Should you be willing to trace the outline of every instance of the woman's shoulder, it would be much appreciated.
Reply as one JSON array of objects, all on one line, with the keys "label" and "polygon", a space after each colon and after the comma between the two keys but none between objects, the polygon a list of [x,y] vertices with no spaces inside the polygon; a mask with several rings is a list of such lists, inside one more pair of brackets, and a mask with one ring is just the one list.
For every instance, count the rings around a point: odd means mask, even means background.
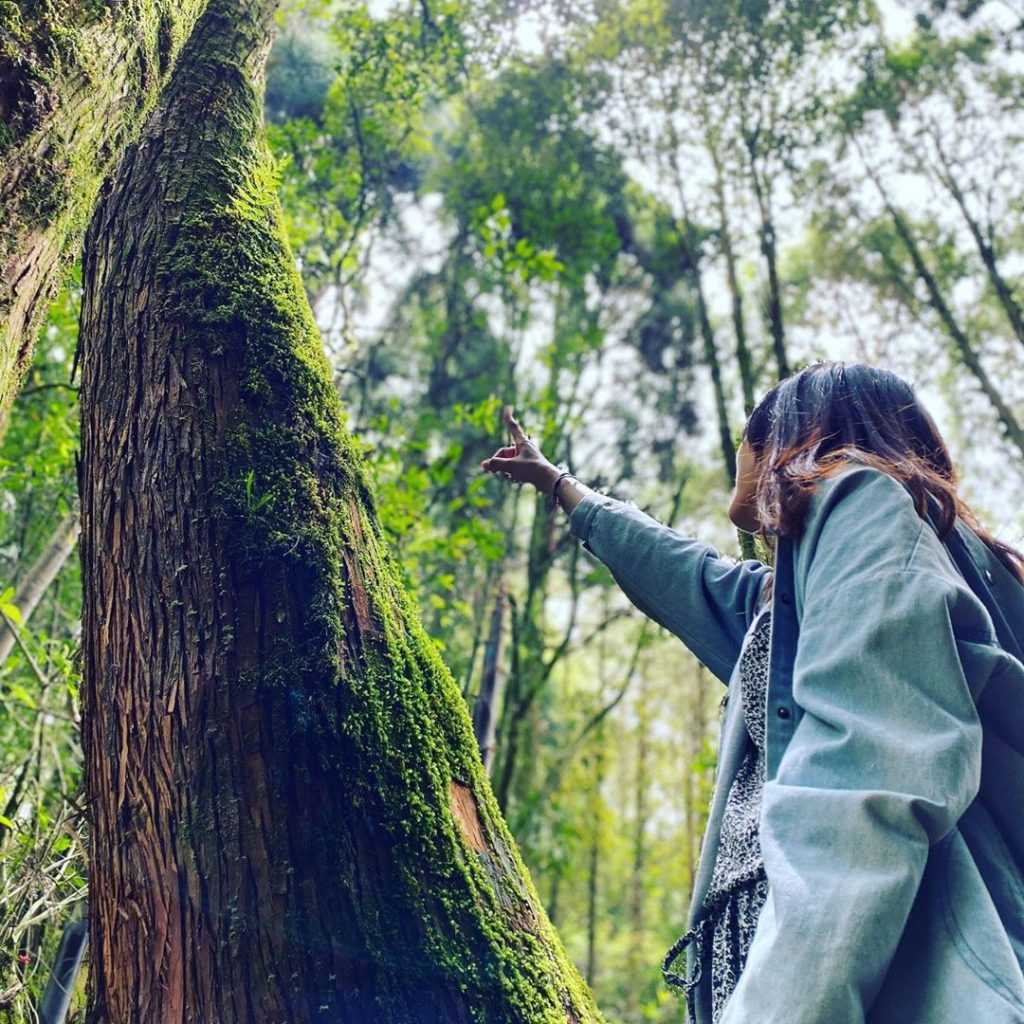
[{"label": "woman's shoulder", "polygon": [[809,501],[806,523],[822,518],[830,512],[833,507],[842,502],[849,506],[881,503],[914,511],[912,494],[906,486],[893,475],[871,464],[850,455],[835,471],[819,480]]},{"label": "woman's shoulder", "polygon": [[918,513],[912,494],[898,479],[873,466],[855,463],[826,480],[814,496],[793,558],[797,576],[796,588],[802,605],[808,591],[866,585],[875,580],[881,593],[883,578],[902,588],[916,587],[933,597],[941,592],[956,633],[989,640],[992,629],[986,610],[963,577],[932,524]]},{"label": "woman's shoulder", "polygon": [[917,513],[911,493],[899,480],[876,467],[858,462],[850,462],[819,482],[810,499],[800,534],[795,539],[797,574],[805,576],[819,569],[834,571],[843,568],[842,576],[860,564],[876,571],[904,569],[920,542],[926,523]]}]

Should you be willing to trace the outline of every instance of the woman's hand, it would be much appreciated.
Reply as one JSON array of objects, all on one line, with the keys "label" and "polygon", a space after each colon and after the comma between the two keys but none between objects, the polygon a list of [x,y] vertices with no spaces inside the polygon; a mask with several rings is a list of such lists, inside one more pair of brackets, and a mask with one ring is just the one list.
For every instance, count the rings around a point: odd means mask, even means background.
[{"label": "woman's hand", "polygon": [[513,444],[501,448],[491,457],[480,463],[481,469],[499,474],[515,482],[532,484],[543,493],[549,493],[559,471],[540,451],[536,444],[523,430],[512,414],[511,406],[504,406],[503,419],[512,436]]}]

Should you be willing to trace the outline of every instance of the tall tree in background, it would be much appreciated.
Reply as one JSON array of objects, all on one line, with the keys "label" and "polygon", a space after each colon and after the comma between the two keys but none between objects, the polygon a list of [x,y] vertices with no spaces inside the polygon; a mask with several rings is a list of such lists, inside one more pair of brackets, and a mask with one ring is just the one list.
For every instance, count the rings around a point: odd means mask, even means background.
[{"label": "tall tree in background", "polygon": [[0,428],[2,432],[13,397],[28,366],[40,324],[87,225],[104,178],[115,168],[127,144],[136,136],[170,74],[178,54],[205,5],[205,0],[140,0],[132,3],[86,0],[18,1],[0,5],[0,226]]},{"label": "tall tree in background", "polygon": [[[1009,268],[1019,237],[1019,188],[1014,180],[1015,150],[1003,144],[1001,133],[991,139],[993,124],[1004,125],[1009,136],[1019,111],[1009,96],[1021,84],[991,59],[995,40],[984,30],[942,40],[925,21],[899,47],[888,43],[881,32],[866,54],[856,88],[834,106],[839,155],[849,150],[876,199],[880,218],[866,224],[864,242],[884,260],[887,282],[915,316],[923,311],[949,341],[949,350],[972,377],[989,403],[1007,440],[1024,455],[1024,425],[1004,381],[989,368],[994,339],[1024,343],[1019,288]],[[842,197],[839,215],[849,223],[864,222],[863,199],[843,181],[842,171],[833,170],[825,190]],[[923,194],[938,197],[924,217],[905,209],[892,184],[897,174],[913,175]],[[975,274],[985,283],[978,303],[991,305],[991,314],[964,310],[953,289]],[[859,273],[860,260],[843,260],[845,272]],[[891,145],[881,148],[875,140],[884,132]],[[879,230],[879,220],[886,222],[889,230]],[[963,227],[966,245],[957,239]],[[951,224],[945,211],[956,211]],[[819,225],[830,216],[819,213]]]},{"label": "tall tree in background", "polygon": [[140,144],[130,150],[88,233],[82,320],[82,456],[86,777],[93,822],[90,868],[91,1019],[95,1024],[143,1022],[466,1022],[584,1024],[598,1019],[589,996],[558,943],[491,795],[461,694],[419,622],[380,534],[363,448],[351,437],[281,225],[275,171],[264,144],[258,90],[275,3],[213,0]]}]

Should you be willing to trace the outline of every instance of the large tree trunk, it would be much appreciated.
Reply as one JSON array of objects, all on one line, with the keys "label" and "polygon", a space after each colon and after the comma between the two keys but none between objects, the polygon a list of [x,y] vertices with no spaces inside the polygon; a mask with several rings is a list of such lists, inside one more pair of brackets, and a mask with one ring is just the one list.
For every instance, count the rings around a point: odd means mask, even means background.
[{"label": "large tree trunk", "polygon": [[113,171],[127,144],[137,135],[170,74],[178,54],[207,0],[136,0],[130,4],[106,0],[17,0],[0,10],[0,236],[0,432],[5,425],[11,403],[30,360],[38,329],[68,263],[74,258],[104,179]]},{"label": "large tree trunk", "polygon": [[584,986],[559,945],[490,791],[461,694],[422,627],[382,538],[362,446],[350,434],[284,233],[257,91],[273,14],[274,0],[212,0],[138,146],[131,148],[88,233],[82,321],[82,560],[85,585],[83,728],[92,834],[90,857],[90,1024],[373,1024],[564,1024],[599,1020]]}]

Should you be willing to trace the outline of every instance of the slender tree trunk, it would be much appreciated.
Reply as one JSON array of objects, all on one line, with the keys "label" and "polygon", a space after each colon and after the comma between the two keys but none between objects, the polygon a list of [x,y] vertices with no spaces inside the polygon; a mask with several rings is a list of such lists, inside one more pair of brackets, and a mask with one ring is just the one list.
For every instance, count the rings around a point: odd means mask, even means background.
[{"label": "slender tree trunk", "polygon": [[[637,750],[634,793],[633,858],[629,887],[629,910],[630,944],[628,957],[633,977],[639,977],[642,971],[643,949],[646,925],[646,880],[648,812],[647,803],[649,780],[649,718],[647,706],[646,678],[641,668],[638,697]],[[641,985],[635,984],[630,987],[629,1005],[634,1015],[638,1010]]]},{"label": "slender tree trunk", "polygon": [[507,596],[510,604],[510,660],[508,684],[500,714],[500,756],[497,768],[496,798],[503,814],[507,815],[523,720],[529,708],[529,701],[524,699],[524,692],[528,690],[530,685],[519,657],[521,648],[520,626],[523,619],[512,594]]},{"label": "slender tree trunk", "polygon": [[687,712],[686,717],[685,765],[686,783],[685,789],[687,842],[686,863],[688,884],[692,892],[698,862],[700,838],[698,804],[700,789],[696,775],[698,760],[703,744],[701,714],[704,698],[703,688],[705,681],[703,677],[703,667],[698,663],[694,679],[688,688]]},{"label": "slender tree trunk", "polygon": [[[67,560],[77,541],[79,533],[79,515],[75,512],[70,514],[61,522],[44,550],[30,568],[18,586],[12,602],[19,610],[23,622],[27,621]],[[0,623],[0,666],[7,660],[15,644],[15,634],[4,625]]]},{"label": "slender tree trunk", "polygon": [[140,145],[131,148],[88,233],[82,320],[82,530],[85,775],[90,810],[90,1024],[399,1024],[584,1024],[599,1020],[589,995],[561,948],[491,794],[462,695],[419,622],[376,518],[372,485],[362,448],[351,436],[284,232],[255,80],[261,77],[274,10],[274,0],[212,0]]},{"label": "slender tree trunk", "polygon": [[[585,978],[588,986],[593,988],[598,968],[597,952],[600,851],[602,832],[602,795],[601,791],[605,770],[604,750],[606,729],[604,722],[606,715],[599,711],[599,717],[594,719],[596,732],[593,740],[594,772],[588,800],[589,807],[590,845],[588,860],[587,889],[587,948]],[[611,707],[605,702],[608,682],[608,634],[604,630],[599,637],[597,674],[599,682],[599,697],[605,709]],[[602,617],[607,618],[610,608],[611,591],[606,588],[602,594]],[[632,669],[639,655],[639,644],[627,676],[627,681],[633,674]],[[641,630],[641,636],[647,635],[647,623]],[[620,688],[620,694],[624,694],[624,688]]]},{"label": "slender tree trunk", "polygon": [[[734,487],[736,480],[736,453],[733,442],[724,386],[715,338],[708,314],[701,272],[695,265],[690,274],[697,298],[698,312],[705,361],[709,368],[714,393],[720,450],[726,477],[730,488]],[[692,229],[688,222],[682,229],[687,232]]]},{"label": "slender tree trunk", "polygon": [[558,921],[559,899],[563,870],[563,865],[559,862],[554,865],[548,902],[546,907],[549,918],[554,925]]},{"label": "slender tree trunk", "polygon": [[977,218],[972,215],[965,195],[958,182],[953,168],[940,142],[938,131],[934,130],[932,134],[943,170],[938,176],[954,200],[970,232],[997,298],[1018,341],[1024,346],[1024,315],[1010,285],[1003,276],[999,268],[993,240],[990,233],[986,233]]},{"label": "slender tree trunk", "polygon": [[759,232],[761,253],[764,258],[768,276],[767,316],[771,333],[773,350],[780,380],[790,375],[790,368],[786,351],[783,307],[779,277],[776,234],[772,209],[770,184],[762,178],[758,165],[757,133],[744,127],[743,134],[748,156],[750,178],[759,211]]},{"label": "slender tree trunk", "polygon": [[959,359],[974,376],[995,410],[1004,432],[1008,439],[1024,454],[1024,430],[981,362],[972,344],[947,304],[937,281],[929,268],[905,219],[896,208],[890,205],[889,210],[898,235],[902,240],[917,274],[927,290],[929,301],[954,344]]},{"label": "slender tree trunk", "polygon": [[169,76],[180,49],[202,11],[206,0],[140,0],[121,4],[110,0],[54,0],[45,4],[20,0],[0,10],[0,331],[0,432],[6,423],[10,405],[29,362],[39,326],[60,283],[63,270],[75,254],[104,179],[113,171],[127,144],[136,136]]},{"label": "slender tree trunk", "polygon": [[[705,146],[711,158],[715,174],[713,188],[718,219],[722,253],[725,261],[731,304],[731,313],[736,344],[736,357],[741,380],[745,412],[748,416],[756,404],[753,362],[747,336],[742,291],[740,284],[725,187],[725,173],[717,143],[709,126],[705,132]],[[702,113],[706,123],[709,119],[709,111],[705,108]]]},{"label": "slender tree trunk", "polygon": [[601,787],[604,775],[604,728],[599,726],[594,745],[594,776],[592,782],[590,824],[591,831],[587,880],[587,947],[585,977],[588,986],[594,986],[598,966],[597,953],[598,909],[600,886],[599,874],[600,870],[601,810]]},{"label": "slender tree trunk", "polygon": [[571,552],[569,580],[573,596],[569,624],[558,646],[546,659],[541,658],[545,648],[545,636],[540,619],[544,592],[554,561],[554,546],[552,542],[553,516],[544,506],[544,498],[538,494],[534,505],[528,550],[526,593],[520,607],[508,596],[512,606],[510,618],[511,631],[510,678],[502,705],[499,733],[501,750],[496,789],[499,806],[512,823],[516,823],[510,812],[515,792],[525,788],[520,755],[524,738],[529,736],[528,722],[535,702],[545,686],[555,666],[567,654],[575,620],[579,591],[577,572],[579,547]]},{"label": "slender tree trunk", "polygon": [[[715,399],[720,451],[729,489],[735,488],[737,472],[737,457],[732,435],[725,391],[713,328],[708,315],[701,270],[694,261],[697,255],[695,247],[687,243],[686,250],[689,263],[688,275],[697,298],[698,311],[705,361],[709,367]],[[752,534],[736,529],[742,558],[755,558],[754,538]],[[692,231],[692,224],[688,220],[679,228],[689,238]]]},{"label": "slender tree trunk", "polygon": [[714,334],[707,307],[699,247],[694,241],[695,228],[690,213],[679,156],[680,146],[674,124],[669,120],[669,140],[677,192],[682,212],[682,220],[676,225],[682,245],[683,272],[695,296],[704,355],[712,379],[721,454],[726,475],[730,489],[736,482],[736,458],[729,421],[728,409]]},{"label": "slender tree trunk", "polygon": [[1006,437],[1024,454],[1024,429],[986,371],[971,342],[946,301],[938,282],[928,265],[905,218],[892,201],[877,172],[865,158],[862,147],[855,141],[862,162],[878,193],[909,256],[918,279],[924,284],[930,304],[953,343],[960,361],[972,373],[994,409]]},{"label": "slender tree trunk", "polygon": [[493,762],[498,707],[501,703],[504,675],[501,664],[501,644],[506,601],[503,581],[499,581],[485,654],[483,673],[480,691],[473,708],[473,727],[485,769],[489,772]]},{"label": "slender tree trunk", "polygon": [[687,792],[687,827],[691,839],[688,845],[689,882],[691,895],[698,868],[700,849],[708,810],[707,803],[709,794],[704,775],[698,773],[705,742],[708,723],[707,712],[707,694],[708,676],[704,665],[697,662],[696,685],[691,691],[691,707],[688,745],[690,757],[689,772],[691,783]]}]

